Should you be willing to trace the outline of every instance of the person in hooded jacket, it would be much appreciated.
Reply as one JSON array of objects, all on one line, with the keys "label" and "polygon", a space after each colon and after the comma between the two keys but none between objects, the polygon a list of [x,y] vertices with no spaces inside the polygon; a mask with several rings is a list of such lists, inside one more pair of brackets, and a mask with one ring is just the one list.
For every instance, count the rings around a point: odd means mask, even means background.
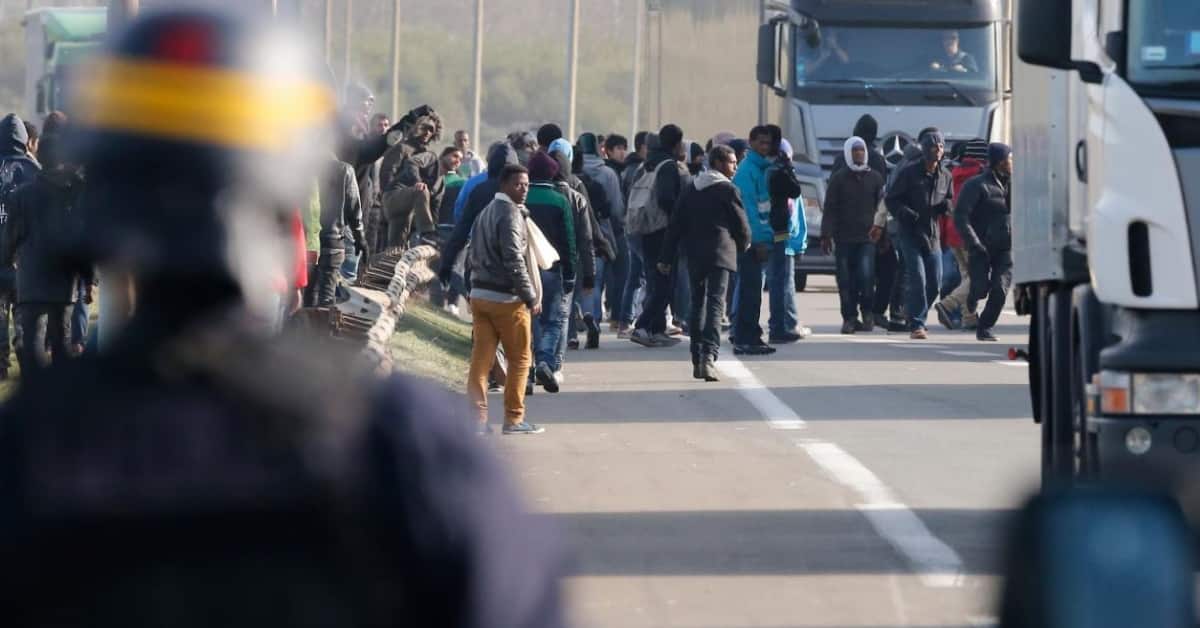
[{"label": "person in hooded jacket", "polygon": [[579,151],[582,155],[582,171],[579,175],[589,193],[601,231],[609,245],[611,257],[598,258],[597,271],[597,287],[590,300],[590,305],[585,305],[585,314],[590,314],[595,324],[595,334],[589,325],[587,348],[598,348],[599,322],[603,319],[604,307],[603,295],[606,291],[610,310],[615,310],[613,304],[619,302],[620,294],[614,295],[612,291],[615,284],[624,285],[628,254],[624,228],[625,204],[618,175],[600,155],[598,138],[593,133],[583,133],[579,139]]},{"label": "person in hooded jacket", "polygon": [[844,159],[846,167],[835,171],[829,180],[821,228],[823,251],[827,254],[834,252],[836,260],[836,274],[843,322],[841,333],[852,334],[858,331],[872,331],[873,325],[875,248],[871,236],[875,216],[883,199],[884,179],[869,164],[867,143],[860,137],[851,137],[844,143]]},{"label": "person in hooded jacket", "polygon": [[657,135],[648,131],[638,131],[634,137],[634,151],[626,156],[621,174],[622,198],[627,202],[632,185],[651,150],[651,135],[655,138],[654,142],[657,146]]},{"label": "person in hooded jacket", "polygon": [[796,205],[802,189],[794,168],[792,147],[782,136],[782,128],[769,124],[775,157],[767,172],[767,182],[771,207],[769,220],[773,235],[771,255],[766,274],[769,296],[769,342],[776,344],[793,343],[811,334],[811,330],[799,322],[797,310],[795,284],[795,256],[803,254],[807,247],[807,226],[803,211]]},{"label": "person in hooded jacket", "polygon": [[41,145],[41,160],[44,167],[32,182],[17,189],[8,199],[9,218],[0,255],[0,263],[7,269],[16,268],[18,342],[17,357],[23,372],[31,373],[52,363],[59,364],[74,355],[70,345],[70,312],[77,297],[76,283],[83,283],[85,302],[91,303],[94,286],[94,271],[90,264],[64,261],[83,235],[83,219],[77,207],[84,183],[79,167],[63,162],[60,137],[46,136]]},{"label": "person in hooded jacket", "polygon": [[719,381],[714,364],[719,355],[721,323],[725,310],[725,298],[731,274],[737,270],[737,257],[750,246],[750,230],[738,191],[729,179],[737,170],[736,156],[728,146],[715,146],[708,156],[709,169],[703,172],[686,186],[678,201],[657,266],[658,273],[669,274],[681,248],[685,249],[692,285],[689,323],[693,369],[693,377],[707,381]]},{"label": "person in hooded jacket", "polygon": [[[867,148],[867,157],[870,168],[886,180],[888,176],[888,168],[886,159],[876,146],[878,131],[878,124],[875,118],[869,114],[863,114],[856,123],[852,133],[852,137],[857,137],[863,141]],[[845,155],[837,155],[831,172],[835,173],[847,166],[848,160]]]},{"label": "person in hooded jacket", "polygon": [[578,243],[576,239],[575,218],[570,204],[554,179],[559,173],[559,163],[544,152],[539,152],[530,157],[529,172],[531,184],[525,204],[533,221],[555,249],[559,259],[550,269],[540,271],[542,289],[542,311],[532,322],[534,366],[530,373],[530,386],[534,381],[548,392],[555,393],[559,392],[559,383],[555,375],[562,367],[559,347],[575,289],[576,273],[579,263]]},{"label": "person in hooded jacket", "polygon": [[443,284],[449,284],[452,280],[457,259],[469,242],[472,228],[478,216],[494,198],[499,189],[499,175],[507,165],[517,165],[517,153],[509,144],[501,142],[493,145],[489,153],[487,171],[469,179],[460,192],[456,202],[462,206],[461,211],[456,205],[455,214],[455,227],[450,237],[442,247],[439,277]]},{"label": "person in hooded jacket", "polygon": [[380,184],[383,195],[384,214],[388,225],[388,247],[407,246],[410,233],[413,228],[422,242],[437,245],[437,217],[444,192],[444,179],[438,155],[429,148],[431,142],[439,139],[441,130],[440,118],[431,115],[418,118],[403,141],[391,147],[383,157],[380,169]]},{"label": "person in hooded jacket", "polygon": [[992,329],[997,322],[1012,281],[1011,177],[1013,170],[1012,150],[1007,144],[994,143],[989,146],[988,169],[965,184],[954,213],[955,219],[969,254],[969,264],[972,286],[968,309],[974,310],[978,299],[986,296],[987,302],[979,316],[976,336],[979,341],[997,341]]},{"label": "person in hooded jacket", "polygon": [[738,262],[738,284],[735,290],[736,302],[732,336],[735,355],[766,355],[774,353],[775,349],[763,341],[760,320],[763,276],[774,246],[775,236],[770,225],[771,199],[766,173],[773,163],[773,143],[771,131],[764,126],[757,126],[750,131],[749,138],[752,149],[741,162],[732,182],[739,190],[751,233],[751,247],[740,255]]},{"label": "person in hooded jacket", "polygon": [[[623,290],[619,316],[618,339],[631,339],[634,324],[643,300],[647,282],[646,265],[642,249],[642,236],[628,232],[628,222],[626,227],[626,241],[630,260],[626,284]],[[622,186],[623,196],[626,202],[626,217],[628,221],[628,204],[633,183],[643,171],[645,159],[651,149],[657,150],[659,143],[657,134],[642,131],[635,136],[636,151],[627,156],[626,167],[622,174]]]},{"label": "person in hooded jacket", "polygon": [[[4,237],[9,219],[8,198],[17,188],[35,179],[40,169],[39,164],[29,157],[27,131],[22,119],[15,114],[8,114],[0,120],[0,238]],[[10,322],[16,297],[16,277],[10,266],[0,267],[0,380],[6,379],[11,366],[10,357],[12,342],[9,335]]]},{"label": "person in hooded jacket", "polygon": [[[646,274],[646,293],[642,310],[630,339],[637,344],[648,347],[671,346],[678,343],[678,339],[667,335],[666,311],[673,292],[672,278],[653,271],[653,264],[660,259],[667,229],[663,228],[640,236],[643,258],[650,270]],[[659,149],[651,151],[638,176],[654,176],[652,202],[669,218],[673,212],[680,194],[691,179],[683,162],[685,155],[680,149],[684,134],[679,126],[667,123],[658,134]]]},{"label": "person in hooded jacket", "polygon": [[[949,329],[976,329],[978,318],[976,311],[967,307],[971,290],[971,283],[968,251],[952,215],[939,218],[945,247],[943,265],[953,264],[958,276],[957,284],[934,306],[940,323]],[[989,142],[982,139],[974,139],[960,145],[961,149],[956,165],[951,171],[956,199],[960,198],[962,189],[967,181],[983,173],[987,166]]]},{"label": "person in hooded jacket", "polygon": [[335,304],[337,287],[341,269],[346,259],[346,233],[350,233],[356,253],[360,258],[368,258],[370,254],[365,235],[359,189],[352,167],[331,154],[318,182],[320,209],[319,243],[320,249],[316,267],[315,281],[310,284],[308,302],[310,306],[327,307]]}]

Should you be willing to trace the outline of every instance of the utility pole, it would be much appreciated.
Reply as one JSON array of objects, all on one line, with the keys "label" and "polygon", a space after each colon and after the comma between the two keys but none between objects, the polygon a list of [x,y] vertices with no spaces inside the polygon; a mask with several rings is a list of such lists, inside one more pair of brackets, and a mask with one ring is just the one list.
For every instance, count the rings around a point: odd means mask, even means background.
[{"label": "utility pole", "polygon": [[345,4],[344,43],[345,47],[344,52],[344,63],[343,86],[349,86],[351,79],[352,43],[353,13],[353,0],[344,0]]},{"label": "utility pole", "polygon": [[566,119],[567,129],[566,133],[569,141],[574,141],[575,136],[578,51],[580,7],[579,0],[570,0],[569,7],[569,24],[567,82],[567,91],[566,96],[567,114]]},{"label": "utility pole", "polygon": [[481,146],[479,137],[481,121],[482,62],[483,50],[484,0],[475,0],[475,9],[474,24],[475,28],[474,39],[474,47],[472,104],[472,134],[471,138],[477,146]]},{"label": "utility pole", "polygon": [[631,129],[629,137],[631,142],[639,130],[641,97],[642,69],[644,50],[646,0],[638,0],[636,4],[636,20],[633,68]]},{"label": "utility pole", "polygon": [[399,115],[400,109],[400,70],[401,20],[401,0],[394,0],[393,7],[393,17],[391,51],[391,105],[393,118]]},{"label": "utility pole", "polygon": [[329,71],[332,75],[332,50],[333,16],[333,9],[332,0],[324,0],[323,40],[325,52],[324,57],[327,65],[329,65]]}]

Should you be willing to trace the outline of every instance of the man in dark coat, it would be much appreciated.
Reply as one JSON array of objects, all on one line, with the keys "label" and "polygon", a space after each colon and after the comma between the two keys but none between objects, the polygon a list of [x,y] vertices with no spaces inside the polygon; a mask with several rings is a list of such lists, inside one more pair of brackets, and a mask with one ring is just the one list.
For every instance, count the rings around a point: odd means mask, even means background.
[{"label": "man in dark coat", "polygon": [[[33,180],[40,169],[39,164],[29,157],[27,130],[22,120],[15,114],[9,114],[0,120],[0,237],[2,237],[8,221],[7,197],[22,185]],[[16,278],[10,266],[0,269],[0,380],[7,379],[10,366],[10,352],[9,323],[15,301]]]},{"label": "man in dark coat", "polygon": [[61,162],[61,138],[51,135],[43,138],[40,155],[44,168],[32,182],[18,189],[8,199],[9,218],[0,254],[0,265],[9,270],[16,264],[17,301],[15,307],[19,329],[17,355],[22,371],[28,373],[48,365],[49,361],[60,364],[73,355],[70,349],[70,311],[79,294],[75,285],[82,282],[85,302],[91,303],[94,284],[94,272],[90,264],[76,263],[69,260],[68,252],[83,234],[82,219],[76,206],[83,188],[83,179],[77,167]]},{"label": "man in dark coat", "polygon": [[940,132],[931,132],[921,138],[922,159],[906,166],[898,173],[886,196],[886,203],[889,212],[898,224],[898,243],[908,279],[906,307],[907,323],[913,339],[927,339],[926,320],[929,309],[938,296],[941,280],[941,254],[937,217],[949,212],[953,199],[952,175],[942,164],[945,148],[944,139]]},{"label": "man in dark coat", "polygon": [[[888,173],[887,161],[877,147],[878,124],[875,118],[869,114],[863,114],[856,123],[851,136],[860,138],[867,145],[867,162],[870,168],[886,180]],[[844,155],[837,155],[831,172],[835,173],[846,167],[847,162]]]},{"label": "man in dark coat", "polygon": [[428,147],[440,137],[440,120],[431,116],[426,116],[418,119],[403,142],[392,147],[384,154],[380,170],[380,179],[385,217],[388,225],[387,247],[407,246],[410,233],[413,229],[423,242],[436,244],[437,216],[444,192],[444,179],[438,155]]},{"label": "man in dark coat", "polygon": [[1012,151],[1008,145],[993,142],[988,149],[989,169],[964,184],[954,213],[955,221],[968,252],[971,286],[968,309],[973,312],[978,300],[986,295],[987,303],[980,314],[976,334],[979,341],[997,341],[992,329],[997,322],[1012,281],[1011,177],[1013,170]]},{"label": "man in dark coat", "polygon": [[691,285],[691,298],[689,322],[694,378],[718,382],[715,365],[720,345],[721,321],[725,311],[725,300],[731,274],[736,271],[738,255],[750,247],[750,233],[746,215],[737,190],[730,180],[738,168],[734,151],[726,146],[715,146],[709,154],[709,168],[684,189],[672,218],[657,266],[660,274],[669,275],[680,247],[686,251]]}]

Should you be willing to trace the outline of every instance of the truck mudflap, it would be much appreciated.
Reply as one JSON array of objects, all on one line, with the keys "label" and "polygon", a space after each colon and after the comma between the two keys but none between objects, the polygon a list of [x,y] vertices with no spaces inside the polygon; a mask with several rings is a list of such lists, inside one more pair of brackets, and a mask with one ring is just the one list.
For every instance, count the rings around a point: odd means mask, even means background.
[{"label": "truck mudflap", "polygon": [[1194,477],[1200,469],[1200,417],[1161,417],[1145,416],[1131,417],[1091,416],[1087,420],[1088,430],[1094,437],[1096,463],[1099,479],[1161,486],[1173,484],[1176,479],[1186,476]]}]

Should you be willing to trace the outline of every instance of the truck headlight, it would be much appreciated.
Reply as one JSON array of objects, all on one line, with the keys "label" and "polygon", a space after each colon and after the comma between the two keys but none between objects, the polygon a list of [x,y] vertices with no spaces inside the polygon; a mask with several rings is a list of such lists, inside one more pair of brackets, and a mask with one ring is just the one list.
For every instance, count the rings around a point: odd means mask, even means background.
[{"label": "truck headlight", "polygon": [[1098,378],[1100,413],[1110,415],[1200,415],[1200,374],[1168,373],[1130,373],[1111,371],[1102,371]]},{"label": "truck headlight", "polygon": [[1200,413],[1200,374],[1134,374],[1133,379],[1133,413],[1140,414],[1194,415]]}]

